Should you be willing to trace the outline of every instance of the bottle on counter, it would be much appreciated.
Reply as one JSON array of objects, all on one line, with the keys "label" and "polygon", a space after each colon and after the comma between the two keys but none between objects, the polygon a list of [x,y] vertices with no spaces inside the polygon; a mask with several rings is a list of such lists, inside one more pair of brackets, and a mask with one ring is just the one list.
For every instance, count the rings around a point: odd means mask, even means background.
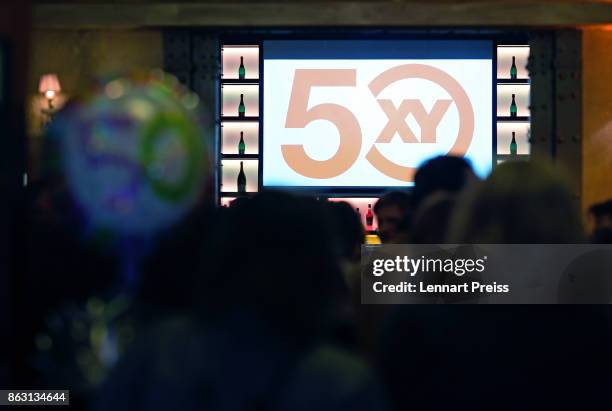
[{"label": "bottle on counter", "polygon": [[512,94],[512,99],[510,107],[510,116],[512,117],[516,117],[517,115],[517,105],[515,99],[515,94]]},{"label": "bottle on counter", "polygon": [[517,79],[517,70],[515,56],[512,56],[512,64],[510,70],[510,78],[513,79]]},{"label": "bottle on counter", "polygon": [[245,144],[243,136],[243,132],[241,130],[240,135],[240,140],[238,146],[238,153],[239,155],[243,155],[245,152]]},{"label": "bottle on counter", "polygon": [[242,55],[240,58],[240,64],[238,72],[238,76],[241,80],[245,79],[246,75],[246,70],[244,64],[244,60],[243,62],[244,57]]},{"label": "bottle on counter", "polygon": [[513,130],[512,135],[512,139],[510,145],[510,154],[513,155],[517,155],[517,143],[515,137],[515,133]]},{"label": "bottle on counter", "polygon": [[240,96],[240,102],[238,108],[238,116],[241,117],[245,117],[246,110],[244,102],[244,96],[242,93]]},{"label": "bottle on counter", "polygon": [[373,225],[373,214],[371,206],[371,204],[368,204],[368,209],[366,215],[366,228],[369,230],[371,230]]},{"label": "bottle on counter", "polygon": [[246,176],[244,172],[243,163],[241,160],[240,165],[240,170],[237,179],[237,188],[238,193],[242,194],[246,193]]}]

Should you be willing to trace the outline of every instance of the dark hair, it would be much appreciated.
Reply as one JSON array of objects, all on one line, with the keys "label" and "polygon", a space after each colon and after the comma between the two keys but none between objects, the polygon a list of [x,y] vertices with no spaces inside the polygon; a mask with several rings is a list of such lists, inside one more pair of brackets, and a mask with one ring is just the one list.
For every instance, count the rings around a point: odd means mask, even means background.
[{"label": "dark hair", "polygon": [[365,242],[365,232],[360,216],[348,202],[327,202],[326,207],[329,219],[328,223],[331,231],[332,239],[339,256],[344,259],[351,260],[355,258],[355,251]]},{"label": "dark hair", "polygon": [[597,228],[593,231],[590,239],[591,243],[598,244],[612,244],[612,228],[603,227],[601,228]]},{"label": "dark hair", "polygon": [[[600,403],[606,394],[607,374],[612,362],[609,348],[612,338],[607,310],[602,306],[539,306],[517,305],[511,307],[503,305],[423,305],[415,306],[403,305],[388,318],[380,349],[381,367],[395,409],[437,410],[442,409],[485,409],[503,393],[520,392],[527,396],[508,396],[505,409],[520,408],[527,397],[536,408],[549,409],[551,403],[565,410],[569,404],[574,408],[589,409]],[[407,386],[420,394],[415,396],[406,395]],[[405,352],[419,352],[418,356],[406,356]],[[473,396],[474,387],[479,387],[479,395]],[[576,370],[580,370],[581,378],[575,378]],[[440,381],[453,381],[453,384],[440,384]],[[558,392],[568,393],[559,397]]]},{"label": "dark hair", "polygon": [[222,321],[227,315],[245,311],[251,313],[277,332],[302,344],[326,331],[325,326],[340,295],[347,292],[337,260],[334,254],[322,205],[313,199],[296,197],[287,193],[277,192],[263,192],[226,210],[223,221],[215,235],[215,242],[203,267],[200,295],[204,321]]},{"label": "dark hair", "polygon": [[473,173],[472,167],[468,161],[462,157],[452,156],[439,156],[429,160],[419,167],[415,174],[414,181],[414,189],[413,194],[415,206],[418,207],[427,196],[437,191],[444,191],[454,193],[459,191],[465,187]]},{"label": "dark hair", "polygon": [[589,208],[589,213],[597,218],[604,216],[612,216],[612,199],[602,202],[594,204]]},{"label": "dark hair", "polygon": [[384,194],[375,204],[373,208],[374,213],[379,213],[381,209],[391,206],[397,206],[403,213],[408,214],[412,214],[413,206],[413,197],[408,192],[400,191],[391,191]]},{"label": "dark hair", "polygon": [[211,236],[211,223],[225,210],[213,210],[204,206],[195,209],[190,213],[178,224],[166,230],[160,234],[150,253],[145,257],[141,267],[142,274],[140,284],[136,291],[136,302],[150,308],[170,310],[183,310],[193,308],[195,298],[194,293],[198,271],[198,266],[203,245],[213,240]]},{"label": "dark hair", "polygon": [[441,194],[432,196],[425,200],[418,211],[415,216],[412,232],[412,241],[417,244],[440,244],[445,242],[449,223],[456,202],[454,197],[447,194]]},{"label": "dark hair", "polygon": [[410,230],[414,212],[414,207],[412,197],[409,193],[400,191],[392,191],[383,195],[375,204],[373,208],[374,213],[378,215],[383,208],[397,206],[404,218],[399,228],[405,231]]},{"label": "dark hair", "polygon": [[249,201],[249,197],[238,197],[234,199],[229,203],[229,208],[241,207],[242,206]]}]

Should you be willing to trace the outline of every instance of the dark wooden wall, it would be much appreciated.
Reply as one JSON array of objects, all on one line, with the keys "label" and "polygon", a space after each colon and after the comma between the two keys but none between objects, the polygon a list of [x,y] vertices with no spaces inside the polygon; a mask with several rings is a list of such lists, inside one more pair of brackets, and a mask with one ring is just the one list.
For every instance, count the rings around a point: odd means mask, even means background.
[{"label": "dark wooden wall", "polygon": [[582,189],[582,41],[580,31],[567,29],[548,32],[537,32],[532,34],[530,42],[531,48],[528,68],[531,79],[531,125],[532,151],[534,158],[550,161],[563,172],[571,185],[576,200],[580,200]]},{"label": "dark wooden wall", "polygon": [[[203,32],[196,29],[192,30],[184,29],[166,29],[163,33],[163,67],[165,71],[176,76],[181,83],[199,95],[202,107],[202,113],[206,115],[204,119],[205,131],[209,145],[215,154],[219,151],[219,142],[217,141],[218,127],[216,116],[218,109],[218,88],[216,80],[220,72],[220,61],[219,40],[215,34]],[[214,167],[215,174],[214,178],[217,183],[220,177],[218,167]],[[214,204],[218,203],[215,197]]]}]

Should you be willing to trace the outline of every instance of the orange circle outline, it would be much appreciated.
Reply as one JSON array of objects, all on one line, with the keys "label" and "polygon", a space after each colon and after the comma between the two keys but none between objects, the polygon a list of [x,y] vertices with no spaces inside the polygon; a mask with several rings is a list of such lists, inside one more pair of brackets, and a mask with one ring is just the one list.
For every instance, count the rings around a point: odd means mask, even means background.
[{"label": "orange circle outline", "polygon": [[[453,100],[458,110],[460,123],[456,139],[454,144],[447,153],[460,156],[465,155],[473,139],[474,125],[474,113],[472,105],[466,92],[456,79],[440,69],[425,64],[404,64],[387,70],[379,75],[369,83],[368,87],[375,98],[387,87],[397,81],[412,78],[420,78],[434,82],[446,90]],[[413,182],[416,167],[400,166],[386,158],[377,148],[375,143],[366,155],[366,159],[378,170],[389,177],[408,182]]]}]

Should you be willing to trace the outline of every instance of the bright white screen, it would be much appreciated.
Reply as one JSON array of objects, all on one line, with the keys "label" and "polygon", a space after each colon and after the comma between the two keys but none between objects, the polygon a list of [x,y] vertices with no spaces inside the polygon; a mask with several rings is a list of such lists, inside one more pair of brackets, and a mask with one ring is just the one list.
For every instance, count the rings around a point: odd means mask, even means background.
[{"label": "bright white screen", "polygon": [[[266,58],[264,45],[263,130],[263,186],[339,187],[368,187],[411,186],[412,182],[399,180],[384,173],[365,157],[374,144],[386,159],[400,166],[416,167],[431,157],[448,153],[457,138],[460,122],[458,106],[445,88],[435,82],[422,78],[407,78],[391,83],[375,97],[368,86],[372,80],[387,70],[404,65],[425,65],[442,71],[452,77],[464,90],[473,108],[473,134],[465,156],[472,164],[477,174],[483,177],[490,172],[492,165],[493,119],[492,58],[406,58],[368,59],[363,57],[354,59],[312,58]],[[344,69],[355,70],[356,86],[312,86],[307,94],[307,111],[320,104],[337,104],[351,111],[357,119],[361,133],[361,148],[356,159],[345,171],[332,177],[316,178],[303,175],[288,164],[282,150],[283,145],[302,145],[307,156],[315,160],[328,160],[337,152],[340,142],[338,128],[331,120],[312,120],[300,128],[286,126],[296,70]],[[382,107],[378,100],[390,100],[398,112],[403,100],[418,100],[428,115],[438,100],[452,100],[435,125],[435,143],[422,143],[420,124],[412,111],[404,118],[400,115],[418,141],[404,142],[397,131],[388,143],[375,142],[389,122],[389,114]],[[394,124],[398,124],[398,118],[394,117]]]}]

